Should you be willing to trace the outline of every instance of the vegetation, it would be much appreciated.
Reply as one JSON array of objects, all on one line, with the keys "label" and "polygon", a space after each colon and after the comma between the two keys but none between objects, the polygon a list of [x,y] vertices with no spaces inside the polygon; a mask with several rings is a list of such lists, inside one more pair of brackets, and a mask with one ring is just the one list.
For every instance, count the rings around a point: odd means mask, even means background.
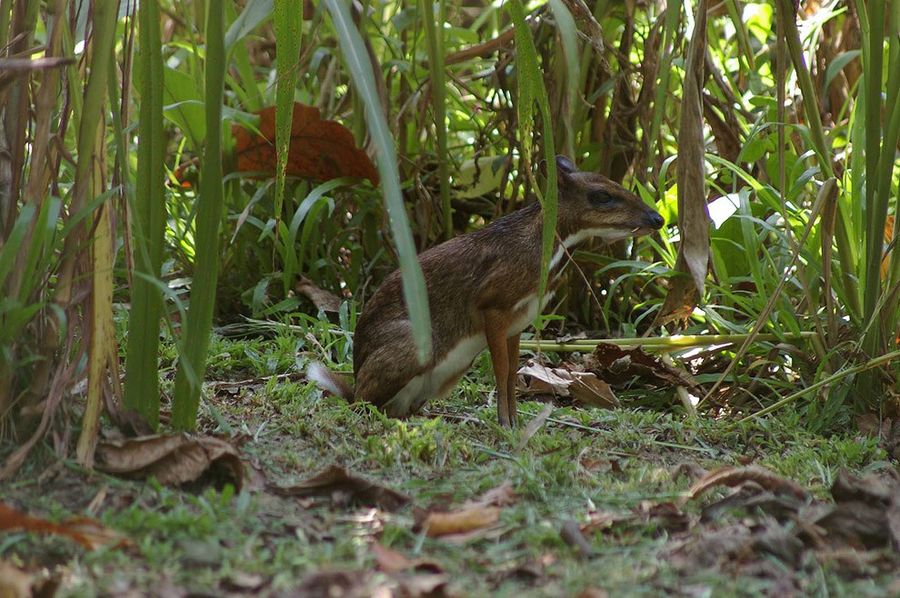
[{"label": "vegetation", "polygon": [[[644,473],[627,469],[622,488],[595,478],[573,499],[573,448],[552,456],[573,434],[572,447],[650,445],[656,428],[686,447],[703,437],[721,447],[709,460],[736,460],[750,435],[778,430],[759,460],[804,485],[828,487],[839,465],[868,470],[892,454],[850,434],[860,415],[874,413],[889,432],[900,411],[900,225],[900,2],[862,1],[644,3],[576,0],[476,2],[248,0],[239,2],[136,3],[9,0],[0,4],[0,380],[0,480],[11,480],[18,500],[33,491],[52,438],[56,454],[91,470],[102,427],[140,433],[175,428],[238,435],[241,421],[264,422],[273,404],[282,410],[277,438],[298,450],[295,462],[270,452],[259,426],[248,452],[300,468],[332,458],[396,481],[406,492],[435,475],[470,497],[508,478],[528,497],[509,518],[533,528],[509,541],[533,557],[559,542],[534,531],[556,511],[577,518],[577,503],[620,491],[631,506],[649,494]],[[584,331],[589,338],[641,337],[699,384],[693,391],[629,380],[616,388],[627,410],[613,416],[586,408],[565,416],[573,421],[609,418],[610,437],[557,423],[517,457],[519,437],[488,424],[481,371],[424,417],[398,423],[322,399],[307,385],[286,382],[315,358],[349,370],[356,315],[382,279],[399,265],[421,355],[429,353],[428,308],[415,253],[537,200],[548,224],[556,218],[555,153],[627,185],[661,212],[669,224],[653,237],[576,251],[561,291],[532,332],[542,359],[558,360],[545,341]],[[238,509],[258,509],[211,494],[192,499],[157,486],[151,502],[166,513],[186,501],[216,522]],[[253,409],[231,409],[214,384],[237,375],[269,380],[252,392]],[[347,541],[295,553],[297,573],[329,558],[358,559]],[[388,544],[423,550],[404,522],[384,529]],[[686,346],[673,335],[735,335],[712,347]],[[104,523],[136,532],[128,508],[103,511]],[[834,434],[846,449],[826,464],[817,438]],[[576,591],[589,567],[571,564],[561,586]],[[812,449],[782,456],[780,441],[794,434]],[[147,568],[158,568],[152,532],[142,549]],[[275,557],[258,563],[267,576],[277,568]],[[99,556],[95,576],[118,556]],[[632,553],[620,542],[606,547],[619,555]],[[0,560],[22,538],[0,545]],[[549,225],[543,240],[547,257],[553,242]],[[669,479],[661,493],[683,491]],[[325,437],[343,434],[332,452]],[[165,515],[157,529],[178,525]],[[565,363],[582,367],[579,352]]]}]

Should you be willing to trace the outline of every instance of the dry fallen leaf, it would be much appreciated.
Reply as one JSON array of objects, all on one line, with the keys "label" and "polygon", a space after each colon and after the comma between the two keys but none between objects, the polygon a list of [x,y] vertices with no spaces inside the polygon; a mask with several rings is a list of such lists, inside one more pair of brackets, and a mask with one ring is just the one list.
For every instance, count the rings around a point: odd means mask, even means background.
[{"label": "dry fallen leaf", "polygon": [[804,501],[808,496],[807,491],[793,481],[778,475],[760,466],[748,466],[746,467],[726,467],[711,472],[696,482],[688,491],[688,497],[682,501],[696,499],[710,489],[714,487],[723,485],[733,487],[748,481],[753,482],[770,491],[791,494]]},{"label": "dry fallen leaf", "polygon": [[0,502],[0,531],[23,531],[42,534],[56,535],[66,537],[91,550],[106,546],[121,548],[132,544],[128,538],[94,520],[83,517],[76,517],[65,520],[58,524],[39,518],[30,516],[9,506],[4,503]]},{"label": "dry fallen leaf", "polygon": [[575,372],[560,368],[549,368],[540,364],[530,363],[518,370],[517,374],[521,377],[519,387],[523,395],[544,394],[551,394],[555,396],[570,397],[582,404],[604,408],[611,408],[619,405],[618,400],[607,383],[598,378],[596,374],[589,372]]},{"label": "dry fallen leaf", "polygon": [[687,372],[668,365],[659,357],[646,353],[641,347],[625,348],[605,343],[600,343],[591,354],[585,357],[585,367],[596,375],[612,384],[623,384],[636,377],[649,382],[667,384],[674,386],[681,386],[699,392],[697,383]]},{"label": "dry fallen leaf", "polygon": [[376,542],[371,545],[372,552],[379,570],[391,574],[410,569],[414,567],[414,562],[409,559],[400,553],[394,550]]},{"label": "dry fallen leaf", "polygon": [[419,527],[425,530],[426,535],[430,537],[437,537],[449,535],[466,533],[490,527],[499,522],[500,508],[480,506],[466,508],[449,512],[429,512],[422,521]]},{"label": "dry fallen leaf", "polygon": [[[365,152],[357,148],[351,131],[336,121],[322,119],[318,108],[295,102],[293,114],[291,135],[286,172],[289,176],[295,176],[325,181],[344,176],[367,178],[375,185],[379,184],[377,171]],[[275,143],[276,133],[274,105],[256,112],[259,116],[258,133],[236,124],[232,128],[235,144],[236,167],[240,172],[263,172],[274,176],[277,164]]]},{"label": "dry fallen leaf", "polygon": [[837,476],[831,490],[836,505],[814,521],[815,525],[825,530],[828,534],[829,543],[834,546],[836,542],[859,548],[873,549],[887,547],[891,547],[896,551],[900,551],[900,481],[896,477],[883,479],[873,475],[860,478],[842,469]]},{"label": "dry fallen leaf", "polygon": [[220,476],[232,483],[238,492],[242,489],[244,474],[244,466],[236,449],[226,441],[211,436],[199,436],[184,434],[145,436],[121,440],[102,441],[97,447],[98,468],[106,472],[129,477],[143,478],[154,477],[161,483],[167,485],[179,485],[195,481],[207,475],[216,478]]},{"label": "dry fallen leaf", "polygon": [[269,491],[282,496],[304,497],[309,496],[323,496],[339,501],[376,506],[389,511],[395,511],[407,504],[411,500],[408,496],[358,476],[337,465],[333,465],[304,481],[294,485],[285,487],[272,485],[268,486]]}]

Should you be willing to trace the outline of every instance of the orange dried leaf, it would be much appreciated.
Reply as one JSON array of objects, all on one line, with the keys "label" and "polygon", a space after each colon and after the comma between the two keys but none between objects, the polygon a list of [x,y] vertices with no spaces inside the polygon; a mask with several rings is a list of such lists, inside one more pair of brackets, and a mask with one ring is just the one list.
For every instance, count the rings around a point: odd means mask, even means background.
[{"label": "orange dried leaf", "polygon": [[474,507],[451,512],[430,512],[422,523],[422,528],[426,530],[426,535],[430,537],[437,537],[454,534],[460,534],[485,528],[493,525],[499,521],[500,507]]},{"label": "orange dried leaf", "polygon": [[[357,148],[351,132],[337,121],[322,120],[319,109],[295,101],[288,161],[286,168],[287,175],[325,181],[344,176],[369,179],[374,185],[378,185],[378,174],[372,162],[363,150]],[[257,112],[259,118],[258,133],[236,124],[231,127],[235,141],[235,161],[238,171],[257,171],[275,175],[277,164],[275,141],[276,137],[275,115],[276,107],[270,106]]]},{"label": "orange dried leaf", "polygon": [[83,517],[78,517],[66,520],[58,524],[39,518],[31,516],[10,507],[0,501],[0,530],[6,531],[19,530],[27,532],[62,536],[67,537],[90,550],[105,546],[123,547],[129,545],[130,541],[126,537],[94,520]]}]

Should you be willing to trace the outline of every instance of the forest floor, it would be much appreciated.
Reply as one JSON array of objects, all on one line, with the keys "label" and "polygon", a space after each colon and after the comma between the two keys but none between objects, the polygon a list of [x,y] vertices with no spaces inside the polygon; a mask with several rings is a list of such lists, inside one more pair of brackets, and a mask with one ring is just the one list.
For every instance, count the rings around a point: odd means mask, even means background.
[{"label": "forest floor", "polygon": [[[900,596],[900,558],[895,544],[900,528],[897,469],[875,439],[854,431],[825,438],[805,431],[803,419],[791,410],[747,424],[684,417],[674,402],[668,413],[625,405],[615,411],[556,405],[548,418],[543,402],[522,400],[517,430],[497,427],[488,359],[483,355],[450,398],[429,405],[424,414],[403,421],[388,419],[373,409],[322,396],[300,374],[293,340],[214,341],[200,432],[218,436],[236,447],[249,472],[240,491],[201,483],[179,488],[81,470],[71,461],[56,461],[48,447],[39,450],[12,482],[0,487],[0,499],[10,507],[56,522],[87,515],[128,538],[128,543],[87,550],[66,538],[17,532],[0,535],[0,561],[61,584],[56,595],[468,596]],[[880,528],[854,518],[869,510]],[[728,466],[716,479],[703,475]],[[335,463],[343,467],[314,478]]]}]

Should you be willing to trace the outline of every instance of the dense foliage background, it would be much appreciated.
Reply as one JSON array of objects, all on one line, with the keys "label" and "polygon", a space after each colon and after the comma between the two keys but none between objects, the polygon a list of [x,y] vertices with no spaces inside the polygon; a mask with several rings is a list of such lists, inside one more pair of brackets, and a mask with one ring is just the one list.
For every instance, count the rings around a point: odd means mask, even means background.
[{"label": "dense foliage background", "polygon": [[[766,333],[774,336],[674,354],[709,392],[700,407],[742,416],[797,400],[811,427],[826,431],[844,423],[853,408],[897,410],[898,252],[898,137],[900,133],[900,5],[882,1],[673,3],[599,0],[390,2],[294,1],[135,3],[13,0],[1,3],[0,156],[0,435],[19,446],[0,475],[9,474],[45,431],[81,417],[80,460],[90,463],[102,406],[119,421],[118,400],[156,426],[160,410],[159,333],[180,338],[172,423],[193,426],[213,313],[222,333],[262,334],[274,324],[296,324],[315,334],[303,349],[346,365],[355,315],[385,275],[402,262],[411,298],[418,288],[411,253],[480,226],[539,197],[551,214],[555,192],[546,188],[536,165],[553,148],[633,189],[662,213],[669,225],[651,238],[580,251],[541,335],[587,331],[590,336]],[[344,124],[378,167],[381,179],[282,176],[295,142],[314,154],[320,141],[290,140],[292,103],[316,107],[323,118]],[[277,105],[279,160],[257,173],[241,172],[233,127],[255,130],[262,108]],[[327,289],[343,301],[334,325],[308,297]],[[128,373],[120,389],[121,358]]]}]

